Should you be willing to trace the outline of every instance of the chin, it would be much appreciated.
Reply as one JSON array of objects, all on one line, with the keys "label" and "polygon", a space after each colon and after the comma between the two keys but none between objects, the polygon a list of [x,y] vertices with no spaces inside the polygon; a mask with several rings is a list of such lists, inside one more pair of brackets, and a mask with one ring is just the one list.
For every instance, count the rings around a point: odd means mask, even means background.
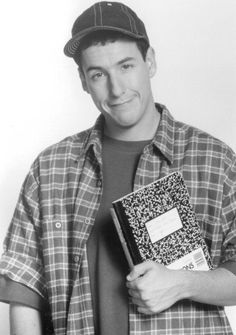
[{"label": "chin", "polygon": [[134,127],[137,123],[137,120],[118,120],[120,121],[116,121],[115,124],[120,127],[122,128],[126,128],[126,129]]},{"label": "chin", "polygon": [[121,124],[122,125],[127,126],[131,126],[136,124],[139,120],[140,119],[138,110],[133,110],[129,109],[127,110],[128,109],[121,111],[117,112],[117,115],[112,119],[116,122]]}]

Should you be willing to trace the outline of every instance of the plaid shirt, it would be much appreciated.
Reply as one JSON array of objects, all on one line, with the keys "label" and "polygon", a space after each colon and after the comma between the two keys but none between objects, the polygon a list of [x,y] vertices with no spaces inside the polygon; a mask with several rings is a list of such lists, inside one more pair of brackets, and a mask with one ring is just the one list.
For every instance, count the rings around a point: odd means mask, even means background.
[{"label": "plaid shirt", "polygon": [[[55,335],[93,334],[93,316],[87,259],[86,244],[97,213],[102,193],[101,154],[101,143],[104,118],[100,116],[93,128],[70,137],[44,151],[35,161],[23,185],[19,200],[5,242],[5,251],[0,262],[0,274],[7,276],[11,279],[27,286],[49,301]],[[171,172],[181,171],[187,184],[194,208],[204,237],[207,243],[215,267],[228,260],[236,260],[236,158],[233,152],[224,144],[201,131],[174,120],[164,106],[158,105],[161,110],[161,120],[156,134],[151,144],[145,147],[137,168],[134,183],[135,190]],[[147,335],[210,334],[232,334],[223,308],[185,300],[177,303],[165,311],[153,316],[147,316],[138,313],[132,302],[129,307],[129,326],[131,335],[143,334]]]}]

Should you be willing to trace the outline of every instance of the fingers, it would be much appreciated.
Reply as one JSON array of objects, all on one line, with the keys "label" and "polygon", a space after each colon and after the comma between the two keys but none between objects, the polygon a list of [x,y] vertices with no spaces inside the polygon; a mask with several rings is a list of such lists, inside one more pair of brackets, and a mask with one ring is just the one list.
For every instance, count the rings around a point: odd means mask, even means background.
[{"label": "fingers", "polygon": [[136,298],[141,298],[141,294],[140,291],[139,291],[135,289],[129,289],[128,292],[131,297]]},{"label": "fingers", "polygon": [[144,305],[148,302],[152,300],[153,297],[152,296],[149,292],[150,291],[142,289],[136,288],[129,288],[128,291],[129,294],[132,299],[133,299],[134,303],[139,300],[140,302],[141,300],[144,304]]},{"label": "fingers", "polygon": [[171,291],[172,286],[168,285],[168,283],[170,276],[169,270],[167,270],[165,266],[149,261],[148,261],[137,265],[136,265],[127,277],[127,281],[126,285],[132,302],[136,305],[139,312],[148,315],[158,313],[170,307],[174,303],[176,302],[176,293],[173,297],[173,288]]},{"label": "fingers", "polygon": [[127,281],[126,285],[129,290],[131,296],[135,297],[136,298],[143,298],[142,295],[143,295],[143,291],[147,291],[148,286],[147,284],[147,280],[149,277],[150,270],[151,270],[153,266],[152,262],[145,262],[135,266],[131,272],[127,277]]},{"label": "fingers", "polygon": [[141,299],[132,297],[131,299],[132,303],[136,305],[139,312],[144,314],[149,315],[157,313],[163,310],[164,309],[159,308],[159,305],[154,301],[151,300],[153,299],[149,299],[145,301]]},{"label": "fingers", "polygon": [[136,279],[141,276],[142,276],[147,272],[153,267],[153,262],[149,261],[148,261],[135,265],[133,269],[127,277],[128,282],[129,281],[132,281]]},{"label": "fingers", "polygon": [[165,310],[169,307],[172,305],[167,301],[157,301],[155,298],[151,297],[147,298],[146,296],[145,300],[141,295],[139,298],[139,293],[135,291],[130,293],[133,293],[131,294],[130,294],[131,300],[133,304],[137,306],[138,312],[148,315],[159,313]]},{"label": "fingers", "polygon": [[136,298],[131,298],[132,303],[139,307],[146,308],[147,308],[146,304],[140,299]]}]

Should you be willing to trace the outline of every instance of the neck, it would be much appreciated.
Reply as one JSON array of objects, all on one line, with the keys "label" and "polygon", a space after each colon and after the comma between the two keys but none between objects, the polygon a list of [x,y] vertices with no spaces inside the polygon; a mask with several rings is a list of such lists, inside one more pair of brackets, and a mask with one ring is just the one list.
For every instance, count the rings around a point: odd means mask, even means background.
[{"label": "neck", "polygon": [[129,141],[140,141],[151,140],[154,136],[157,130],[160,120],[160,115],[158,111],[156,109],[154,104],[153,106],[153,112],[150,114],[148,118],[143,120],[143,122],[137,124],[130,127],[122,127],[118,125],[114,124],[110,124],[106,119],[105,123],[105,127],[104,129],[105,135],[118,140]]}]

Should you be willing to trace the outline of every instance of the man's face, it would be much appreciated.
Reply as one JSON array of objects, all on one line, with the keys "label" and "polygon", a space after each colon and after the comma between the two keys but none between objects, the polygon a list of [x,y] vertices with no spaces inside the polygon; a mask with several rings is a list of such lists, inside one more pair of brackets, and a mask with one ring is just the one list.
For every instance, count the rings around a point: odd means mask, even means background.
[{"label": "man's face", "polygon": [[91,46],[82,51],[82,65],[81,78],[83,87],[91,96],[95,104],[99,110],[105,117],[105,130],[108,135],[118,131],[130,129],[135,130],[134,134],[143,131],[147,128],[149,123],[153,121],[153,113],[157,114],[155,110],[150,83],[150,78],[155,74],[156,66],[153,50],[149,48],[146,59],[144,60],[135,42],[123,40],[119,40],[103,45],[100,44]]}]

